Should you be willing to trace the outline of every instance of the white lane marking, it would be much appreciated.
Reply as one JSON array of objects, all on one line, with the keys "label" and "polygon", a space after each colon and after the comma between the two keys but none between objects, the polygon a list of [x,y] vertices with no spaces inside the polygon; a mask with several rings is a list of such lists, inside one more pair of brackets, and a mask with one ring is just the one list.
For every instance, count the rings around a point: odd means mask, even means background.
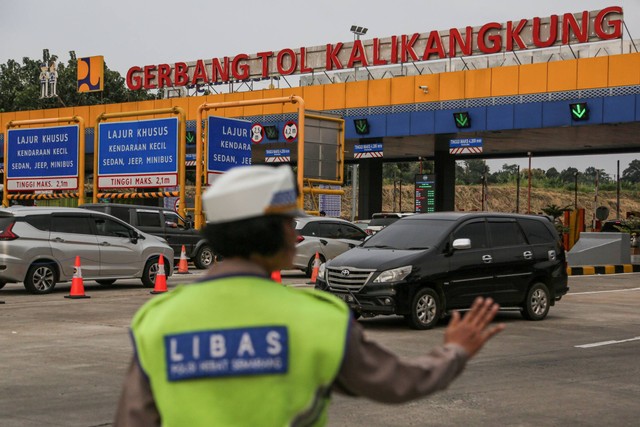
[{"label": "white lane marking", "polygon": [[636,337],[632,338],[623,340],[613,340],[594,343],[579,345],[573,347],[580,348],[588,348],[601,346],[608,345],[623,343],[633,341],[640,340],[640,337]]},{"label": "white lane marking", "polygon": [[575,295],[597,294],[601,293],[622,292],[632,291],[636,291],[640,290],[640,288],[633,288],[629,289],[623,289],[611,290],[599,291],[579,292],[573,292],[566,295],[566,296]]}]

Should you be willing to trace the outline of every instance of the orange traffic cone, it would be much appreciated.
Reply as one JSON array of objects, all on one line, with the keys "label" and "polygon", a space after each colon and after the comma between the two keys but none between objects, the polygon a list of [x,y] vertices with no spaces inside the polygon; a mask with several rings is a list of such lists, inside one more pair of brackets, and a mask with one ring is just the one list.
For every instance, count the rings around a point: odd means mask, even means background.
[{"label": "orange traffic cone", "polygon": [[65,298],[75,299],[90,298],[89,296],[85,295],[84,290],[83,280],[81,271],[81,267],[80,256],[76,256],[75,262],[74,273],[71,286],[70,293],[69,295],[65,296]]},{"label": "orange traffic cone", "polygon": [[317,278],[318,273],[321,263],[319,255],[319,254],[316,250],[315,258],[313,264],[312,273],[310,282],[307,283],[309,284],[313,284],[315,285]]},{"label": "orange traffic cone", "polygon": [[164,258],[162,254],[160,254],[158,262],[158,269],[156,275],[154,286],[154,290],[149,293],[153,294],[157,294],[167,292],[167,286],[165,269],[164,264]]},{"label": "orange traffic cone", "polygon": [[186,254],[185,246],[183,244],[182,246],[181,253],[178,268],[177,274],[189,274],[188,267],[188,260]]},{"label": "orange traffic cone", "polygon": [[278,283],[282,283],[281,272],[278,270],[271,272],[271,280],[272,280]]}]

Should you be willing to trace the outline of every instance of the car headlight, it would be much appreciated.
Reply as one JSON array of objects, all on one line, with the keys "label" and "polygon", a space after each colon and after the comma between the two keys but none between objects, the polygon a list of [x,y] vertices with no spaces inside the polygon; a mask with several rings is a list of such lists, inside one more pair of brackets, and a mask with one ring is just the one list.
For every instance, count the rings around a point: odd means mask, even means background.
[{"label": "car headlight", "polygon": [[322,263],[318,269],[318,277],[323,279],[324,281],[325,277],[325,273],[326,267],[325,268],[326,263]]},{"label": "car headlight", "polygon": [[405,266],[396,268],[384,271],[377,276],[372,283],[382,283],[397,282],[402,280],[410,274],[412,270],[412,266]]}]

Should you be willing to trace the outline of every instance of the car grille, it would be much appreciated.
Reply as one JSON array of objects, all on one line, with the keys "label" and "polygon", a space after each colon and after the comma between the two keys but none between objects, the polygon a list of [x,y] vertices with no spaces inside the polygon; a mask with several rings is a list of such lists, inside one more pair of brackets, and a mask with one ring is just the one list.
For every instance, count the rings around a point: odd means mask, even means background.
[{"label": "car grille", "polygon": [[342,267],[338,268],[327,268],[327,281],[330,288],[338,290],[344,290],[357,291],[364,286],[375,271],[374,269],[361,269],[349,267]]}]

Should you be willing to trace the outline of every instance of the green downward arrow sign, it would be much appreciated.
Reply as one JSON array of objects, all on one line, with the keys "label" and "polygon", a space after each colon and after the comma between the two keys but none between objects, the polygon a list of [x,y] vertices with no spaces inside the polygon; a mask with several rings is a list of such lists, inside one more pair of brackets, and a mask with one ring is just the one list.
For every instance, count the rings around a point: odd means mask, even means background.
[{"label": "green downward arrow sign", "polygon": [[357,135],[358,134],[368,134],[369,132],[369,128],[368,121],[365,119],[356,119],[354,122]]},{"label": "green downward arrow sign", "polygon": [[586,108],[582,107],[582,105],[578,103],[572,111],[573,115],[577,118],[582,118],[586,112]]},{"label": "green downward arrow sign", "polygon": [[467,113],[458,113],[454,115],[456,123],[458,128],[464,128],[469,126],[469,117]]},{"label": "green downward arrow sign", "polygon": [[186,142],[190,144],[195,142],[195,133],[187,132],[186,135]]}]

